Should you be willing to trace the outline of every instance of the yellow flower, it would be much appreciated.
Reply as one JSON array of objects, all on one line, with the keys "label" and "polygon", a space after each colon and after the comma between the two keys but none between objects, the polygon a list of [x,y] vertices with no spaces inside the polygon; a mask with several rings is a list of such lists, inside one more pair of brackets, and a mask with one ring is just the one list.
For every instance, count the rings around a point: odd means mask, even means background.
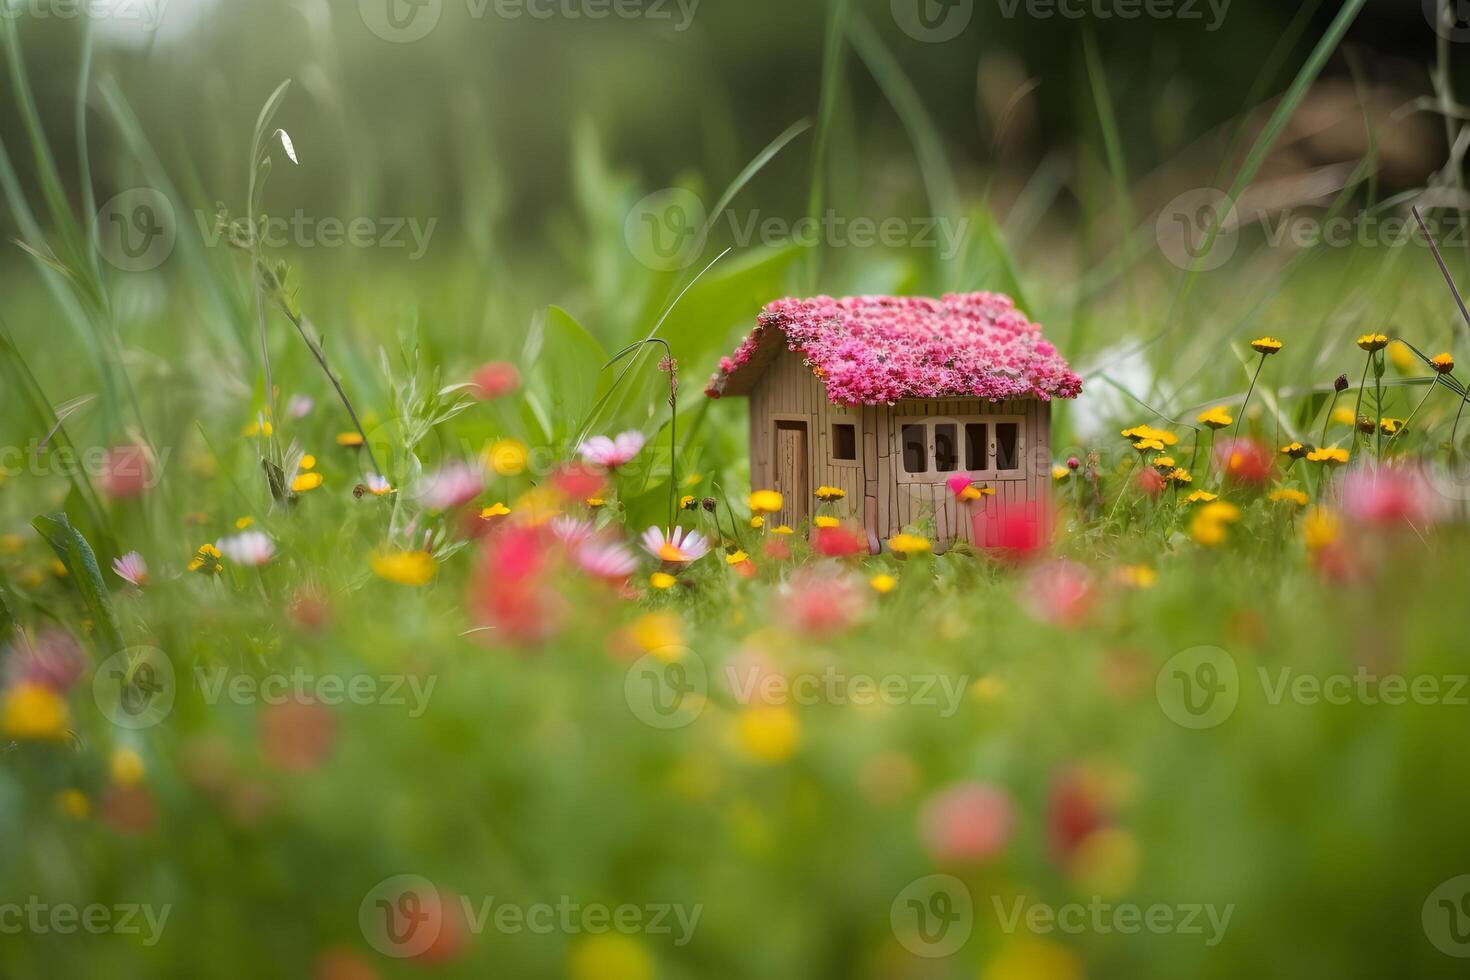
[{"label": "yellow flower", "polygon": [[839,527],[841,522],[838,518],[830,516],[823,515],[814,518],[814,525],[819,528],[832,528]]},{"label": "yellow flower", "polygon": [[1083,980],[1084,970],[1077,956],[1066,947],[1052,940],[1027,936],[1007,941],[990,960],[980,975],[982,980]]},{"label": "yellow flower", "polygon": [[925,553],[931,551],[931,544],[929,540],[919,535],[901,533],[889,539],[888,545],[892,551],[900,554],[911,555]]},{"label": "yellow flower", "polygon": [[498,475],[505,477],[517,476],[524,472],[529,462],[529,450],[525,443],[513,438],[504,438],[494,442],[485,450],[482,457],[485,465]]},{"label": "yellow flower", "polygon": [[771,528],[769,533],[779,535],[790,535],[794,533],[794,529],[784,524]]},{"label": "yellow flower", "polygon": [[1158,577],[1157,573],[1153,568],[1143,565],[1128,565],[1120,568],[1118,577],[1124,585],[1138,589],[1152,588],[1156,585]]},{"label": "yellow flower", "polygon": [[1192,483],[1192,476],[1187,469],[1179,468],[1175,468],[1168,473],[1165,477],[1166,482],[1177,487],[1187,485]]},{"label": "yellow flower", "polygon": [[693,472],[686,475],[681,482],[683,486],[692,487],[699,485],[703,480],[703,476],[697,472]]},{"label": "yellow flower", "polygon": [[354,448],[361,447],[364,442],[362,435],[355,431],[350,431],[337,434],[335,442],[340,446],[346,448]]},{"label": "yellow flower", "polygon": [[0,723],[5,735],[15,739],[32,740],[55,740],[64,738],[69,720],[67,703],[51,688],[33,682],[21,682],[10,688],[5,697]]},{"label": "yellow flower", "polygon": [[1352,409],[1344,406],[1333,409],[1331,420],[1333,424],[1351,426],[1355,425],[1357,421]]},{"label": "yellow flower", "polygon": [[1395,340],[1389,344],[1387,353],[1389,359],[1397,370],[1402,373],[1408,373],[1412,371],[1415,365],[1415,359],[1409,347],[1401,341]]},{"label": "yellow flower", "polygon": [[758,490],[751,494],[749,501],[750,510],[757,513],[774,513],[780,511],[784,504],[784,499],[781,493],[771,490]]},{"label": "yellow flower", "polygon": [[7,555],[11,555],[18,554],[22,549],[24,545],[24,539],[19,535],[11,533],[0,536],[0,554]]},{"label": "yellow flower", "polygon": [[1384,433],[1390,435],[1396,435],[1406,426],[1406,420],[1390,418],[1385,417],[1380,420],[1380,424]]},{"label": "yellow flower", "polygon": [[491,520],[500,517],[506,516],[511,513],[511,509],[502,502],[498,502],[482,509],[480,515],[481,519],[486,520]]},{"label": "yellow flower", "polygon": [[872,589],[880,594],[886,594],[891,592],[897,587],[898,581],[896,577],[888,574],[878,574],[871,578],[869,582]]},{"label": "yellow flower", "polygon": [[1268,336],[1255,339],[1251,343],[1251,347],[1257,352],[1268,356],[1279,352],[1283,346],[1282,342],[1278,339]]},{"label": "yellow flower", "polygon": [[1195,541],[1204,546],[1213,547],[1223,543],[1227,536],[1227,525],[1234,523],[1239,519],[1240,511],[1235,505],[1221,501],[1210,501],[1199,509],[1191,523],[1190,532]]},{"label": "yellow flower", "polygon": [[317,460],[315,456],[310,454],[304,454],[299,463],[299,469],[303,471],[309,471],[314,470],[317,464]]},{"label": "yellow flower", "polygon": [[832,502],[846,498],[846,493],[843,489],[829,486],[818,487],[815,495],[818,499],[827,502]]},{"label": "yellow flower", "polygon": [[1177,462],[1172,456],[1159,455],[1150,464],[1166,475],[1171,471],[1177,467]]},{"label": "yellow flower", "polygon": [[1345,449],[1334,447],[1325,447],[1309,452],[1306,457],[1308,461],[1325,463],[1335,466],[1345,465],[1349,459],[1349,452]]},{"label": "yellow flower", "polygon": [[726,563],[732,566],[740,564],[748,560],[749,556],[744,550],[738,550],[726,556]]},{"label": "yellow flower", "polygon": [[52,562],[52,571],[55,576],[59,578],[67,577],[68,573],[67,567],[61,560],[57,559]]},{"label": "yellow flower", "polygon": [[751,528],[756,529],[760,529],[764,527],[765,521],[764,517],[758,515],[751,517],[750,524]]},{"label": "yellow flower", "polygon": [[323,482],[323,478],[320,473],[312,472],[306,472],[298,475],[292,482],[291,488],[293,492],[300,494],[319,488]]},{"label": "yellow flower", "polygon": [[1234,421],[1224,406],[1217,406],[1200,413],[1197,417],[1198,422],[1212,429],[1218,430],[1231,426]]},{"label": "yellow flower", "polygon": [[1336,514],[1330,510],[1320,507],[1316,507],[1308,511],[1302,521],[1301,527],[1303,540],[1308,550],[1314,552],[1330,546],[1337,541],[1340,534],[1340,522]]},{"label": "yellow flower", "polygon": [[1060,465],[1055,465],[1052,469],[1051,473],[1054,480],[1059,481],[1066,479],[1070,475],[1071,471],[1067,467]]},{"label": "yellow flower", "polygon": [[1302,491],[1292,488],[1283,488],[1270,492],[1269,499],[1274,502],[1288,502],[1304,508],[1309,502],[1308,496]]},{"label": "yellow flower", "polygon": [[696,498],[692,495],[683,495],[679,501],[679,508],[682,510],[692,510],[697,508]]},{"label": "yellow flower", "polygon": [[585,499],[585,504],[591,509],[596,510],[606,506],[606,499],[594,497]]},{"label": "yellow flower", "polygon": [[758,761],[769,763],[779,763],[789,759],[798,748],[801,738],[801,728],[799,720],[793,711],[783,706],[765,706],[748,709],[742,714],[738,722],[738,739],[743,750],[750,756]]},{"label": "yellow flower", "polygon": [[1217,495],[1203,490],[1198,490],[1186,496],[1182,502],[1183,504],[1208,503],[1217,500]]},{"label": "yellow flower", "polygon": [[1389,339],[1386,335],[1379,333],[1368,333],[1357,338],[1356,345],[1366,352],[1373,353],[1384,349],[1389,344]]},{"label": "yellow flower", "polygon": [[1178,444],[1178,437],[1169,431],[1159,429],[1146,425],[1141,425],[1129,429],[1123,430],[1121,434],[1126,438],[1136,441],[1158,441],[1167,446],[1172,446]]},{"label": "yellow flower", "polygon": [[140,755],[131,748],[123,746],[114,749],[109,760],[109,771],[113,782],[123,786],[134,786],[141,782],[145,773],[145,765]]},{"label": "yellow flower", "polygon": [[1226,523],[1235,523],[1239,518],[1241,513],[1238,507],[1228,502],[1212,502],[1208,503],[1205,507],[1201,508],[1200,515],[1206,519]]},{"label": "yellow flower", "polygon": [[210,574],[219,574],[222,570],[221,553],[215,545],[207,543],[200,546],[188,566],[189,571]]},{"label": "yellow flower", "polygon": [[255,519],[251,516],[246,515],[239,518],[234,522],[237,529],[243,530],[251,526],[255,523]]},{"label": "yellow flower", "polygon": [[655,572],[650,577],[649,581],[651,586],[658,590],[666,590],[672,587],[677,583],[677,579],[672,575],[662,572]]},{"label": "yellow flower", "polygon": [[1279,448],[1280,453],[1294,459],[1300,459],[1306,456],[1311,450],[1306,446],[1299,442],[1293,442]]},{"label": "yellow flower", "polygon": [[1140,452],[1151,451],[1162,451],[1165,445],[1161,440],[1151,439],[1141,439],[1133,443],[1133,447]]},{"label": "yellow flower", "polygon": [[85,820],[91,815],[91,805],[89,800],[81,791],[74,788],[70,788],[57,793],[55,800],[57,808],[64,814],[76,820]]},{"label": "yellow flower", "polygon": [[649,612],[639,617],[629,628],[629,633],[634,641],[643,651],[657,655],[661,659],[672,661],[681,659],[684,653],[685,635],[684,622],[680,616],[671,612]]},{"label": "yellow flower", "polygon": [[379,577],[387,581],[408,586],[424,586],[436,576],[437,566],[432,556],[426,551],[416,550],[414,551],[375,551],[371,557],[371,566],[374,573]]},{"label": "yellow flower", "polygon": [[268,438],[273,435],[273,426],[268,422],[263,422],[258,420],[248,425],[243,431],[244,436],[253,438],[263,436]]},{"label": "yellow flower", "polygon": [[1455,367],[1455,362],[1453,357],[1448,351],[1435,356],[1430,362],[1435,371],[1441,374],[1448,374],[1453,372]]},{"label": "yellow flower", "polygon": [[570,980],[653,980],[654,970],[651,958],[637,939],[620,933],[611,932],[605,934],[591,935],[577,942],[568,959],[566,972]]}]

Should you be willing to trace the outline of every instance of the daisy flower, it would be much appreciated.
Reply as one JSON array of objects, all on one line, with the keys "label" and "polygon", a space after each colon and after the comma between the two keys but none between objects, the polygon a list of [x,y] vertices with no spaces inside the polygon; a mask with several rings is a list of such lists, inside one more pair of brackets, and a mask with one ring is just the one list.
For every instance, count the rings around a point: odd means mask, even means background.
[{"label": "daisy flower", "polygon": [[695,529],[686,533],[682,528],[676,526],[668,533],[657,527],[651,527],[642,535],[642,543],[648,552],[662,561],[673,564],[687,564],[696,561],[709,551],[710,545],[706,538]]},{"label": "daisy flower", "polygon": [[595,529],[590,521],[566,515],[562,515],[552,518],[549,522],[550,529],[557,539],[570,548],[576,548],[588,541],[592,536]]},{"label": "daisy flower", "polygon": [[246,531],[239,534],[222,538],[216,544],[219,554],[231,561],[242,566],[256,567],[263,566],[271,560],[275,553],[275,545],[269,535],[259,531]]},{"label": "daisy flower", "polygon": [[1197,417],[1198,422],[1210,428],[1218,430],[1228,427],[1233,424],[1234,420],[1224,406],[1217,406],[1201,413]]},{"label": "daisy flower", "polygon": [[1283,346],[1282,341],[1273,337],[1266,336],[1251,341],[1251,347],[1257,352],[1267,356],[1279,352]]},{"label": "daisy flower", "polygon": [[1386,335],[1379,333],[1368,333],[1357,338],[1356,343],[1362,350],[1371,353],[1384,349],[1389,344],[1389,339]]},{"label": "daisy flower", "polygon": [[425,479],[420,495],[423,504],[429,509],[435,511],[448,511],[471,501],[483,491],[483,473],[462,462],[452,462],[440,468]]},{"label": "daisy flower", "polygon": [[134,550],[112,561],[112,568],[117,575],[134,586],[141,587],[147,584],[149,574],[147,564],[141,555]]},{"label": "daisy flower", "polygon": [[1453,372],[1455,366],[1455,362],[1453,357],[1450,353],[1446,352],[1437,355],[1431,361],[1431,365],[1437,373],[1444,374],[1448,374]]},{"label": "daisy flower", "polygon": [[639,431],[627,431],[613,438],[605,436],[595,436],[583,442],[578,449],[578,454],[587,462],[610,470],[614,470],[628,463],[641,451],[645,444],[645,437]]},{"label": "daisy flower", "polygon": [[612,581],[618,581],[626,578],[637,568],[637,560],[634,554],[622,543],[593,541],[582,544],[575,552],[575,560],[582,570],[597,578]]}]

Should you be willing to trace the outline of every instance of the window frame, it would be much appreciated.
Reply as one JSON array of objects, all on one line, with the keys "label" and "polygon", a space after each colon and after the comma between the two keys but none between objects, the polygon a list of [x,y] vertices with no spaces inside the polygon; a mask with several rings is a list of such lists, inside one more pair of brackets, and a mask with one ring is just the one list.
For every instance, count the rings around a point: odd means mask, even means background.
[{"label": "window frame", "polygon": [[[1021,481],[1026,479],[1025,462],[1027,448],[1026,431],[1026,416],[1013,414],[968,414],[927,416],[894,415],[892,420],[895,448],[893,456],[897,482],[903,484],[944,484],[957,473],[967,473],[977,480],[1002,481]],[[905,426],[920,426],[924,429],[926,472],[908,473],[904,461],[903,432]],[[937,470],[935,425],[956,425],[958,465],[956,469],[948,471]],[[965,425],[978,424],[987,426],[984,468],[967,468]],[[998,447],[998,425],[1015,424],[1017,433],[1015,469],[999,470],[995,466]]]},{"label": "window frame", "polygon": [[[855,416],[836,416],[830,418],[826,434],[827,438],[826,457],[829,464],[836,467],[856,469],[863,465],[863,433],[860,420]],[[843,459],[835,456],[836,442],[835,428],[840,425],[847,425],[852,427],[854,434],[854,459]]]}]

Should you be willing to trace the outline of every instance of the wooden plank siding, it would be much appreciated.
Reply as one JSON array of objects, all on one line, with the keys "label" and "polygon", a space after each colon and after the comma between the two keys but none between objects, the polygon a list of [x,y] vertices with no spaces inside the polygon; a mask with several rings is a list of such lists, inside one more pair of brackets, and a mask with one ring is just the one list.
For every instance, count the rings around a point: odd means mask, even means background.
[{"label": "wooden plank siding", "polygon": [[[1020,518],[1044,543],[1051,535],[1050,404],[1032,398],[992,403],[967,399],[905,400],[895,405],[848,408],[829,403],[824,386],[795,353],[782,351],[750,390],[750,467],[754,489],[775,488],[774,450],[776,421],[805,421],[811,454],[808,482],[812,489],[822,486],[841,487],[847,497],[833,505],[814,501],[789,501],[777,520],[794,526],[818,513],[831,514],[866,528],[872,550],[907,526],[930,520],[940,548],[959,540],[982,548],[997,546],[1002,523]],[[901,482],[901,418],[960,419],[990,416],[1019,416],[1021,423],[1020,470],[983,482],[996,489],[996,495],[966,505],[956,501],[945,480],[953,474],[935,474],[921,482]],[[857,460],[843,463],[832,458],[834,421],[856,425]]]}]

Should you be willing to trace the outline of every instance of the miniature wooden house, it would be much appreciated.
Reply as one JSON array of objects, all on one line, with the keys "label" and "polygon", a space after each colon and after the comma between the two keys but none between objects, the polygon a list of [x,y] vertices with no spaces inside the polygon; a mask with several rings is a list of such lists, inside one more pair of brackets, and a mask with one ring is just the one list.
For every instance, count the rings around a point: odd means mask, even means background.
[{"label": "miniature wooden house", "polygon": [[[1050,401],[1080,393],[1081,380],[1008,296],[979,292],[935,299],[883,297],[776,301],[762,312],[755,329],[722,365],[705,392],[710,397],[748,395],[752,483],[784,494],[784,510],[772,519],[798,529],[815,514],[818,487],[839,487],[846,496],[835,505],[837,517],[863,525],[873,552],[905,526],[929,519],[941,546],[963,540],[980,547],[999,547],[1018,524],[1040,542],[1050,538]],[[964,501],[959,491],[969,484],[986,490],[984,497]]]}]

